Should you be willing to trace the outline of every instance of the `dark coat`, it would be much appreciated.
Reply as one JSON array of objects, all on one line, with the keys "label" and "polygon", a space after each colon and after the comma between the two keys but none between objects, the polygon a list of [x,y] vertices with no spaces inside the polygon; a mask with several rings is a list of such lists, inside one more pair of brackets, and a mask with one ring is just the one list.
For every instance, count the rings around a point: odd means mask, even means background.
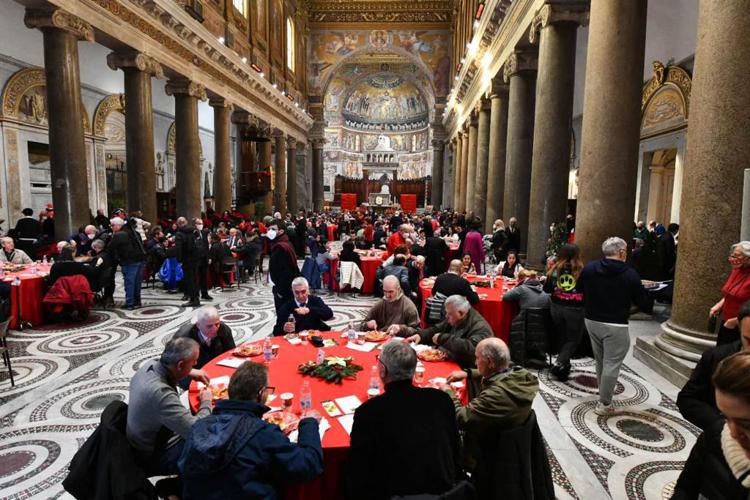
[{"label": "dark coat", "polygon": [[269,274],[277,293],[285,297],[291,296],[291,282],[300,274],[296,259],[296,252],[289,242],[287,234],[282,234],[274,241],[270,251],[269,268]]},{"label": "dark coat", "polygon": [[88,499],[95,500],[114,499],[135,500],[158,499],[156,491],[146,477],[145,473],[137,464],[136,457],[130,446],[125,434],[128,406],[120,401],[113,401],[107,405],[102,414],[99,426],[76,453],[69,466],[69,474],[63,482],[64,489],[80,500]]},{"label": "dark coat", "polygon": [[222,322],[218,328],[216,337],[212,340],[210,346],[205,345],[199,335],[199,330],[197,325],[188,322],[180,327],[180,329],[175,333],[173,338],[188,337],[199,343],[199,356],[194,368],[200,368],[214,358],[236,347],[230,327]]},{"label": "dark coat", "polygon": [[50,269],[50,273],[47,279],[47,285],[51,287],[58,279],[64,276],[68,276],[83,275],[87,280],[91,289],[94,290],[98,285],[98,274],[95,268],[79,262],[73,261],[58,261],[54,263]]},{"label": "dark coat", "polygon": [[492,329],[487,322],[476,309],[470,308],[465,318],[453,327],[445,320],[429,328],[417,330],[423,344],[430,344],[434,335],[439,333],[438,342],[440,349],[446,353],[463,368],[475,368],[475,349],[480,341],[494,336]]},{"label": "dark coat", "polygon": [[109,254],[121,265],[133,264],[144,261],[146,256],[145,250],[140,236],[136,234],[134,230],[126,224],[122,229],[114,233],[107,247]]},{"label": "dark coat", "polygon": [[178,228],[175,237],[175,247],[177,255],[176,256],[178,261],[184,264],[193,264],[197,263],[201,256],[197,247],[197,232],[192,226],[185,226],[181,228]]},{"label": "dark coat", "polygon": [[307,306],[310,310],[309,314],[305,315],[298,315],[294,310],[298,307],[294,299],[285,303],[279,310],[276,323],[273,329],[273,335],[284,335],[283,326],[291,313],[295,319],[295,332],[312,329],[324,331],[329,331],[330,327],[323,321],[333,319],[333,313],[330,307],[318,296],[308,295]]},{"label": "dark coat", "polygon": [[219,400],[212,414],[199,420],[193,425],[178,463],[183,482],[183,499],[217,500],[249,498],[258,499],[274,499],[278,497],[278,489],[285,484],[309,481],[323,471],[323,456],[317,421],[311,418],[303,418],[299,424],[298,444],[291,443],[276,425],[265,422],[260,418],[269,408],[256,402],[233,400]]},{"label": "dark coat", "polygon": [[445,260],[445,256],[448,249],[446,242],[442,238],[436,237],[427,237],[425,242],[424,249],[426,273],[427,276],[437,276],[445,271],[447,267]]},{"label": "dark coat", "polygon": [[583,293],[584,300],[585,318],[590,320],[607,323],[628,324],[631,304],[636,304],[642,312],[651,313],[654,305],[646,293],[637,271],[624,262],[618,260],[604,258],[586,264],[577,282],[577,290]]},{"label": "dark coat", "polygon": [[385,393],[365,402],[356,410],[351,435],[347,481],[348,498],[360,500],[370,500],[389,499],[395,495],[431,493],[438,494],[448,491],[458,478],[459,450],[459,437],[453,402],[447,394],[433,388],[416,388],[410,380],[390,383],[385,387]]},{"label": "dark coat", "polygon": [[38,239],[42,233],[42,225],[38,220],[31,217],[23,217],[16,222],[15,231],[17,238]]},{"label": "dark coat", "polygon": [[461,295],[467,298],[471,304],[475,304],[479,302],[478,294],[471,288],[471,284],[464,278],[455,274],[446,272],[437,277],[432,290],[433,295],[439,292],[440,293],[446,296],[457,295]]},{"label": "dark coat", "polygon": [[694,369],[689,380],[679,392],[676,403],[683,417],[706,432],[719,429],[723,426],[725,420],[717,408],[715,397],[715,391],[711,379],[719,363],[724,359],[740,351],[742,347],[739,340],[734,342],[717,346],[704,352]]},{"label": "dark coat", "polygon": [[520,229],[516,228],[512,229],[508,225],[505,230],[507,240],[505,248],[509,251],[513,250],[517,252],[520,251],[521,241],[521,236]]}]

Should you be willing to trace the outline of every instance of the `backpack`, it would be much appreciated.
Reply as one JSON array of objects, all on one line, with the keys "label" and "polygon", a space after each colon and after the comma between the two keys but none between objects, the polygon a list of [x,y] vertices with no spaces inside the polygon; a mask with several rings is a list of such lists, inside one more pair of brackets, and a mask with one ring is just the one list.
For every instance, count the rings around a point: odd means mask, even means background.
[{"label": "backpack", "polygon": [[426,299],[425,303],[426,307],[425,316],[425,321],[430,324],[437,324],[445,319],[445,313],[444,304],[447,298],[447,296],[437,291],[434,295]]}]

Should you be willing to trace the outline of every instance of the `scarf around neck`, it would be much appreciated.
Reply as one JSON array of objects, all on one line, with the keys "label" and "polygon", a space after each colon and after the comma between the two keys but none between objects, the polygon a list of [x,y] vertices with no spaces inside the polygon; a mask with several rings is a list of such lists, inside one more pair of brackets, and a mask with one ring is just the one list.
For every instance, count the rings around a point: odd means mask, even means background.
[{"label": "scarf around neck", "polygon": [[721,433],[721,446],[724,457],[730,469],[737,480],[741,483],[744,488],[750,489],[750,460],[747,456],[744,449],[740,445],[731,435],[728,425],[725,423]]}]

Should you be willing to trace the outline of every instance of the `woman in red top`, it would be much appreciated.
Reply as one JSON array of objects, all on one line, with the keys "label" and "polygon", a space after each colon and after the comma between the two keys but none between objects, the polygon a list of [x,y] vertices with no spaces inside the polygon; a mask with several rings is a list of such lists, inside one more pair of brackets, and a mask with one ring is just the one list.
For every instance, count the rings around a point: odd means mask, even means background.
[{"label": "woman in red top", "polygon": [[717,344],[731,343],[739,338],[739,332],[737,320],[737,314],[741,306],[750,299],[750,241],[742,241],[732,246],[730,255],[728,259],[733,270],[721,291],[723,298],[710,309],[710,318],[722,313],[723,323],[718,333]]}]

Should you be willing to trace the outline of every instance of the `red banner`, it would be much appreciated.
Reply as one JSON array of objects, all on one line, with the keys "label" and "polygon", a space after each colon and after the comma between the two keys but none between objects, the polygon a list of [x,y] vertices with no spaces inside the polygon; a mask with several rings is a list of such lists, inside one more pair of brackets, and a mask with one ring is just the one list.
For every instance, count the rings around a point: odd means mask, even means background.
[{"label": "red banner", "polygon": [[356,193],[341,193],[341,210],[347,210],[352,211],[356,210],[357,204],[357,197]]},{"label": "red banner", "polygon": [[400,200],[401,208],[404,212],[409,213],[415,213],[417,205],[417,196],[414,194],[400,194]]}]

